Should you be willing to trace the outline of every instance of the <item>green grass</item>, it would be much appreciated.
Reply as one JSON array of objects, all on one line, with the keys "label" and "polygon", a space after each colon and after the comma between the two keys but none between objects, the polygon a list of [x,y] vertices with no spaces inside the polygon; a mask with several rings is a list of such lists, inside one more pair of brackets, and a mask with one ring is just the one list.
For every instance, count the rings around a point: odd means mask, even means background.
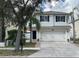
[{"label": "green grass", "polygon": [[4,46],[6,47],[2,47],[5,48],[14,48],[16,46]]},{"label": "green grass", "polygon": [[28,50],[24,50],[21,54],[21,51],[17,52],[10,50],[0,50],[0,56],[28,56],[38,51]]},{"label": "green grass", "polygon": [[75,40],[75,44],[79,44],[79,38],[78,38],[76,39]]},{"label": "green grass", "polygon": [[[22,47],[35,47],[36,43],[24,43],[26,44]],[[6,48],[12,48],[16,46],[9,45],[11,46],[6,46]]]},{"label": "green grass", "polygon": [[24,47],[35,47],[36,43],[25,43]]}]

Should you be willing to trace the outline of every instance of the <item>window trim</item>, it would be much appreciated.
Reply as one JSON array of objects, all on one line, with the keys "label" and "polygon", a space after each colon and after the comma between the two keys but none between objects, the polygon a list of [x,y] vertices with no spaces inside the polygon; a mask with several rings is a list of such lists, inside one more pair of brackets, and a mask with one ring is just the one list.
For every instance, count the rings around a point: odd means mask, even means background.
[{"label": "window trim", "polygon": [[[58,22],[66,22],[66,16],[64,15],[56,15],[55,17],[55,21]],[[61,18],[58,20],[57,21],[57,16]],[[62,17],[64,17],[64,20],[62,20]]]},{"label": "window trim", "polygon": [[[50,16],[48,15],[41,15],[40,18],[40,22],[49,22],[50,20]],[[41,17],[44,17],[44,20],[41,20]],[[49,19],[45,20],[46,16],[48,18]]]}]

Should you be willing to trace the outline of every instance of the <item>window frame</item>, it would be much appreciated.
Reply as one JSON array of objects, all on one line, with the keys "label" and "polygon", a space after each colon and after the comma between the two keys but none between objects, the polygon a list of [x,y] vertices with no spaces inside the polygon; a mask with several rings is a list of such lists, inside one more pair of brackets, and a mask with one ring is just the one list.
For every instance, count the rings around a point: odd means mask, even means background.
[{"label": "window frame", "polygon": [[[50,19],[49,15],[41,15],[40,18],[40,22],[49,22],[50,20]],[[47,18],[46,19],[46,17],[47,17]]]},{"label": "window frame", "polygon": [[[56,15],[55,18],[56,22],[66,22],[66,16],[64,15]],[[59,17],[59,19],[56,18]],[[63,19],[63,17],[64,17],[64,18]]]}]

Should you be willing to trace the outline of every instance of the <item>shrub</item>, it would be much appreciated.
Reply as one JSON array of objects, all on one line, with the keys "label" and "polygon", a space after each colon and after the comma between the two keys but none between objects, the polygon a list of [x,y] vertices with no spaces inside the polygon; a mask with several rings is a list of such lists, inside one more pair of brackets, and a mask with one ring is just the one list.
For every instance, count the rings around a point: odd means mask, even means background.
[{"label": "shrub", "polygon": [[9,37],[5,40],[11,40],[12,43],[11,44],[13,45],[16,39],[17,30],[10,30],[9,32],[8,30],[8,35]]},{"label": "shrub", "polygon": [[[10,45],[14,45],[15,40],[16,42],[17,30],[11,30],[9,31],[8,32],[8,36],[9,36],[6,40],[10,41]],[[25,44],[25,40],[27,39],[22,38],[21,41],[23,44],[24,45]],[[23,35],[22,34],[22,36],[23,36]]]}]

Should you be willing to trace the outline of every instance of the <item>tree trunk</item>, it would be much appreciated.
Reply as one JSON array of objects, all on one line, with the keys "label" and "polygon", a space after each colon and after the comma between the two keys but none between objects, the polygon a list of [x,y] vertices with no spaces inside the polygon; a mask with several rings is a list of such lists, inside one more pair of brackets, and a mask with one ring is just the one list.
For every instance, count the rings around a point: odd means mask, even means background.
[{"label": "tree trunk", "polygon": [[30,43],[32,43],[32,28],[31,19],[30,22]]},{"label": "tree trunk", "polygon": [[4,42],[5,38],[5,27],[4,24],[5,26],[4,19],[4,15],[2,15],[2,42]]},{"label": "tree trunk", "polygon": [[0,19],[0,42],[2,42],[2,21]]},{"label": "tree trunk", "polygon": [[30,31],[30,43],[32,43],[32,31]]},{"label": "tree trunk", "polygon": [[0,23],[0,42],[4,42],[5,38],[5,31],[4,24],[4,20],[1,20]]},{"label": "tree trunk", "polygon": [[15,46],[15,50],[18,51],[19,51],[20,44],[21,34],[22,34],[21,31],[21,26],[19,26],[18,29],[16,39]]},{"label": "tree trunk", "polygon": [[4,23],[5,25],[4,21],[4,17],[3,10],[2,10],[0,22],[0,42],[4,42],[5,38],[5,30]]}]

